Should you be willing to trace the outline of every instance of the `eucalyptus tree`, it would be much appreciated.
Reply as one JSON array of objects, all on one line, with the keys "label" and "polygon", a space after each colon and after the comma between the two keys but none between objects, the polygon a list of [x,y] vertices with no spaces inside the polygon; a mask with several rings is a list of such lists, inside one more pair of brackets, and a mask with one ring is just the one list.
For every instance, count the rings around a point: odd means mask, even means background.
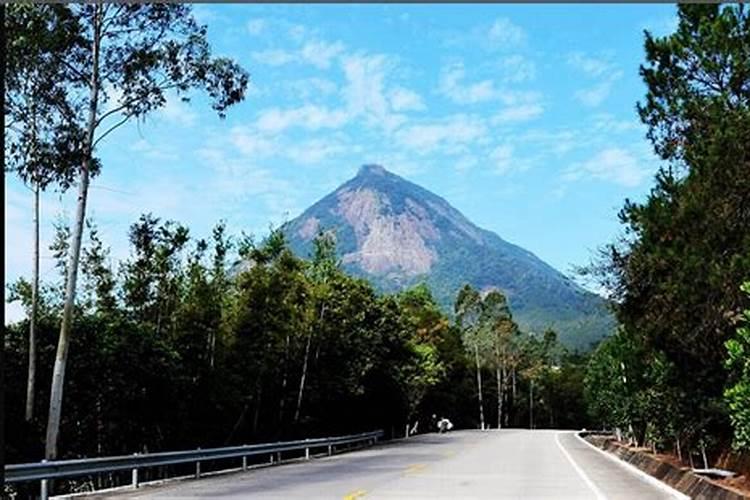
[{"label": "eucalyptus tree", "polygon": [[503,402],[506,396],[508,369],[514,358],[514,338],[518,332],[518,328],[512,318],[510,307],[505,296],[499,291],[493,290],[484,297],[480,323],[486,334],[491,341],[494,354],[494,367],[496,376],[497,392],[497,428],[501,428],[503,419]]},{"label": "eucalyptus tree", "polygon": [[308,267],[308,279],[310,283],[311,306],[308,311],[311,316],[307,319],[308,331],[306,337],[301,374],[294,416],[294,425],[299,422],[304,393],[308,372],[311,345],[316,329],[321,329],[324,322],[326,310],[328,306],[326,298],[330,292],[331,281],[340,271],[340,264],[336,256],[335,240],[332,234],[324,232],[320,232],[315,239],[312,259]]},{"label": "eucalyptus tree", "polygon": [[90,179],[95,169],[94,155],[98,146],[113,132],[129,121],[142,118],[165,105],[170,91],[185,98],[191,89],[204,89],[212,101],[212,107],[222,118],[229,107],[243,99],[248,80],[248,74],[230,59],[212,57],[205,26],[200,26],[191,15],[190,5],[168,4],[116,4],[94,3],[65,6],[75,23],[76,35],[80,41],[80,49],[67,54],[64,61],[71,73],[73,85],[82,88],[83,92],[76,93],[75,111],[80,111],[77,122],[83,131],[81,145],[82,159],[77,169],[78,191],[76,214],[72,235],[65,299],[51,388],[45,452],[47,460],[57,457],[65,372],[69,348],[78,269]]},{"label": "eucalyptus tree", "polygon": [[76,36],[75,21],[63,5],[52,5],[11,4],[8,8],[8,15],[3,26],[8,36],[8,44],[4,51],[7,56],[7,97],[5,110],[8,120],[7,169],[15,174],[33,191],[33,252],[31,290],[31,306],[29,311],[28,366],[25,418],[28,422],[34,418],[36,375],[36,337],[39,295],[39,256],[40,192],[52,184],[64,191],[73,183],[75,167],[80,161],[81,130],[74,119],[71,100],[67,94],[74,82],[73,76],[65,61],[66,54],[77,52],[79,40]]},{"label": "eucalyptus tree", "polygon": [[481,323],[483,306],[481,296],[474,288],[467,284],[459,292],[455,300],[454,311],[458,325],[461,330],[464,344],[474,357],[476,375],[478,406],[479,410],[480,428],[484,430],[485,426],[482,387],[482,372],[481,374],[483,355],[480,357],[480,351],[486,347],[482,333]]}]

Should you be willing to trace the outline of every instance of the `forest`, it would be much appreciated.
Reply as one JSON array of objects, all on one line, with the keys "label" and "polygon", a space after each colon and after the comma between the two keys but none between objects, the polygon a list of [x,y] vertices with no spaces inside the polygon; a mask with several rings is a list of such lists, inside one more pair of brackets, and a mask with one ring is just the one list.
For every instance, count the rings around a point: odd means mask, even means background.
[{"label": "forest", "polygon": [[[379,295],[367,282],[347,275],[340,269],[332,239],[320,233],[310,260],[297,259],[286,246],[281,232],[275,231],[259,245],[246,236],[231,239],[219,223],[209,239],[190,238],[187,227],[146,214],[130,227],[131,257],[112,270],[108,252],[92,223],[82,257],[82,285],[76,309],[62,436],[63,456],[92,456],[225,445],[383,429],[391,436],[404,437],[406,424],[431,432],[432,414],[448,417],[460,427],[501,426],[571,427],[579,424],[583,365],[559,345],[552,330],[539,339],[518,331],[503,295],[495,291],[482,298],[470,286],[461,291],[456,322],[441,311],[424,285],[392,295]],[[6,333],[8,396],[8,454],[11,462],[38,460],[43,450],[43,418],[24,419],[27,360],[28,320],[9,327]],[[38,301],[37,321],[39,381],[50,379],[63,292],[59,283],[42,284]],[[54,245],[60,273],[65,273],[67,230],[61,225]],[[11,296],[31,307],[30,284],[23,279],[10,287]],[[34,408],[43,409],[49,396],[47,384],[40,383],[35,395]],[[477,399],[477,376],[484,381],[482,412]]]},{"label": "forest", "polygon": [[645,62],[639,72],[649,92],[636,109],[647,129],[647,137],[662,162],[649,195],[642,201],[626,201],[619,215],[624,231],[620,239],[602,248],[597,260],[582,271],[610,290],[612,303],[620,330],[596,349],[588,363],[585,385],[588,411],[599,427],[618,428],[634,444],[673,454],[685,462],[708,468],[731,450],[750,450],[750,258],[750,46],[750,18],[745,5],[679,5],[679,24],[674,34],[661,38],[645,35]]},{"label": "forest", "polygon": [[[276,229],[259,245],[246,235],[232,239],[220,222],[208,238],[193,238],[185,226],[145,214],[129,228],[130,257],[113,270],[108,251],[93,223],[88,223],[88,238],[83,248],[81,292],[77,301],[61,432],[61,459],[222,446],[384,429],[389,437],[404,437],[408,426],[418,432],[435,431],[433,416],[450,418],[460,428],[531,427],[576,428],[585,414],[582,404],[583,361],[579,356],[566,353],[551,330],[538,337],[519,332],[503,295],[495,290],[482,296],[467,285],[457,297],[455,321],[440,309],[424,284],[393,295],[380,295],[366,281],[346,275],[340,268],[332,238],[321,232],[309,260],[298,259],[287,247],[282,233]],[[6,329],[6,356],[8,439],[6,454],[11,463],[40,460],[44,450],[43,410],[47,402],[61,308],[68,238],[67,226],[59,222],[54,248],[60,281],[42,284],[37,301],[37,386],[32,419],[24,419],[29,321],[18,322]],[[22,279],[10,287],[11,296],[31,308],[31,284]]]}]

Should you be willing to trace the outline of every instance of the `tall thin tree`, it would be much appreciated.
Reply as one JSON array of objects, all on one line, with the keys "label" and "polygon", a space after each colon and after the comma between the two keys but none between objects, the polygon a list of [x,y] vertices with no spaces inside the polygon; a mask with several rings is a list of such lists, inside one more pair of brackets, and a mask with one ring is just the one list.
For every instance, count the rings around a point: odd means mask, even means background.
[{"label": "tall thin tree", "polygon": [[115,4],[96,3],[65,6],[76,21],[77,34],[83,42],[82,49],[66,57],[66,63],[75,72],[77,84],[86,89],[76,108],[84,134],[82,144],[83,157],[78,172],[78,192],[76,214],[73,227],[62,319],[52,378],[45,455],[48,460],[57,457],[62,408],[64,381],[70,341],[78,271],[90,179],[95,165],[94,154],[98,145],[114,131],[132,119],[140,118],[165,105],[170,90],[182,96],[195,87],[204,89],[212,101],[212,107],[222,118],[227,108],[243,99],[248,80],[248,74],[230,59],[212,57],[206,34],[206,27],[198,25],[192,16],[190,6],[169,3],[155,4]]},{"label": "tall thin tree", "polygon": [[40,193],[53,183],[64,192],[72,183],[75,165],[80,159],[79,148],[80,132],[69,119],[71,112],[70,103],[66,96],[66,87],[71,81],[71,74],[68,68],[62,63],[65,53],[74,49],[77,41],[66,26],[69,19],[64,15],[65,9],[58,5],[11,5],[8,10],[6,32],[10,33],[7,88],[8,95],[6,111],[9,117],[8,170],[14,172],[33,191],[33,252],[31,290],[31,305],[29,314],[28,367],[25,419],[30,422],[34,417],[36,376],[36,336],[39,302],[39,257]]}]

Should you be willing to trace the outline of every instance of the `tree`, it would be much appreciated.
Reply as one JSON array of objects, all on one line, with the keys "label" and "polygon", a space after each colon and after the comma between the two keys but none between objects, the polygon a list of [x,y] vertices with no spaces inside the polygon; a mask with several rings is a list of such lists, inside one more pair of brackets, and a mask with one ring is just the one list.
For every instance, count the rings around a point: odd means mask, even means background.
[{"label": "tree", "polygon": [[339,263],[336,257],[335,241],[332,235],[321,231],[314,240],[314,248],[311,262],[308,268],[308,278],[311,284],[310,298],[313,306],[308,310],[312,316],[307,321],[309,327],[307,333],[298,393],[293,421],[295,425],[299,422],[309,363],[310,350],[315,330],[320,328],[325,318],[327,296],[330,291],[330,282],[339,271]]},{"label": "tree", "polygon": [[[750,17],[745,5],[684,5],[678,5],[679,22],[675,32],[662,38],[645,35],[645,61],[640,71],[648,92],[637,109],[655,151],[665,162],[656,175],[654,188],[643,203],[626,202],[618,217],[626,230],[620,241],[606,247],[599,270],[604,286],[611,291],[617,317],[635,347],[648,358],[662,360],[663,373],[655,373],[646,386],[653,393],[669,393],[674,404],[660,415],[674,415],[671,427],[678,428],[690,421],[690,434],[694,440],[704,433],[728,438],[729,422],[722,401],[727,374],[722,365],[726,354],[724,344],[736,328],[735,322],[746,300],[738,288],[750,273],[750,155],[746,144],[750,143]],[[643,412],[652,413],[656,399],[643,393]],[[674,385],[656,383],[663,378]]]},{"label": "tree", "polygon": [[480,428],[485,429],[484,411],[482,393],[482,360],[480,356],[480,351],[484,351],[487,343],[481,327],[482,307],[482,299],[477,291],[467,284],[459,292],[456,299],[454,309],[457,323],[462,332],[464,344],[471,352],[474,358],[476,374],[478,406],[479,410]]},{"label": "tree", "polygon": [[495,370],[497,390],[497,429],[502,428],[503,416],[503,402],[506,396],[507,369],[514,359],[514,338],[518,332],[518,328],[513,320],[509,305],[505,296],[499,290],[493,290],[484,297],[482,305],[482,314],[480,319],[481,327],[487,330],[486,335],[491,339],[494,356],[493,362]]},{"label": "tree", "polygon": [[55,183],[64,192],[73,181],[74,169],[81,159],[79,145],[82,131],[69,121],[70,103],[66,96],[67,86],[71,84],[72,75],[63,62],[66,52],[75,51],[78,40],[70,26],[71,20],[66,14],[66,9],[60,5],[11,5],[8,11],[7,22],[2,25],[10,34],[9,45],[4,52],[9,55],[7,77],[7,106],[4,110],[9,119],[8,170],[14,172],[34,193],[33,227],[32,298],[29,312],[28,369],[25,418],[30,422],[34,416],[36,376],[36,336],[38,312],[39,278],[39,244],[40,192]]},{"label": "tree", "polygon": [[[129,120],[142,117],[165,104],[167,92],[174,91],[183,96],[192,88],[204,88],[212,100],[212,107],[222,117],[227,108],[243,99],[248,80],[247,73],[228,59],[211,57],[205,26],[199,26],[190,14],[190,6],[173,4],[82,4],[67,6],[75,24],[76,34],[82,41],[80,50],[68,54],[64,61],[74,75],[73,84],[86,90],[72,108],[83,132],[82,159],[78,172],[78,193],[76,217],[73,230],[63,313],[52,381],[45,453],[47,460],[57,456],[64,379],[69,349],[79,261],[90,178],[95,167],[94,154],[99,143]],[[114,99],[109,108],[105,110],[104,105]]]},{"label": "tree", "polygon": [[[729,407],[730,418],[734,429],[734,446],[739,449],[750,449],[750,308],[744,310],[743,315],[744,325],[737,329],[736,334],[725,343],[728,353],[728,357],[725,363],[726,368],[730,371],[732,384],[725,390],[724,395]],[[750,298],[750,282],[745,282],[741,288]]]}]

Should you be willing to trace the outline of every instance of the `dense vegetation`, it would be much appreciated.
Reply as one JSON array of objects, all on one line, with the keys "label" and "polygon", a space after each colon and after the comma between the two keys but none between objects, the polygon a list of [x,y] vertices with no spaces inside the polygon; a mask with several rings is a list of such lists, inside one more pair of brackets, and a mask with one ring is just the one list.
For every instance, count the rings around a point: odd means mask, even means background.
[{"label": "dense vegetation", "polygon": [[[82,261],[82,288],[77,301],[61,438],[61,457],[90,456],[214,446],[382,429],[392,436],[404,436],[407,423],[421,432],[435,429],[432,415],[449,417],[458,427],[478,427],[475,353],[471,337],[485,344],[479,357],[480,375],[491,381],[500,369],[506,391],[487,383],[483,389],[487,427],[498,425],[496,400],[504,403],[502,426],[572,427],[580,424],[583,366],[577,358],[566,355],[551,331],[542,340],[523,335],[513,323],[505,299],[498,291],[484,297],[484,308],[472,329],[462,329],[443,313],[423,284],[394,295],[378,295],[366,281],[345,274],[338,265],[332,240],[321,234],[308,261],[297,258],[287,247],[281,231],[273,231],[261,245],[247,237],[229,238],[219,223],[208,240],[191,238],[187,227],[144,214],[130,229],[131,256],[112,269],[109,252],[90,223]],[[28,325],[26,320],[6,328],[6,375],[8,382],[8,457],[10,462],[40,460],[43,449],[43,421],[37,418],[27,423],[23,417]],[[43,284],[39,299],[38,323],[39,381],[49,381],[62,302],[68,231],[59,223],[55,247],[61,281]],[[30,308],[30,284],[23,279],[11,286],[11,296]],[[49,384],[41,382],[34,405],[42,410],[48,398]]]},{"label": "dense vegetation", "polygon": [[607,247],[593,270],[612,293],[621,330],[597,348],[588,367],[586,394],[592,416],[599,424],[621,428],[636,442],[692,459],[691,453],[699,451],[708,458],[726,448],[734,430],[734,444],[748,450],[750,430],[748,379],[749,354],[747,325],[741,326],[750,302],[740,285],[750,277],[750,58],[750,18],[744,5],[679,5],[679,26],[674,34],[658,39],[646,33],[646,63],[640,70],[649,92],[637,108],[657,154],[664,160],[648,198],[641,203],[627,201],[619,216],[626,231],[622,240]]}]

